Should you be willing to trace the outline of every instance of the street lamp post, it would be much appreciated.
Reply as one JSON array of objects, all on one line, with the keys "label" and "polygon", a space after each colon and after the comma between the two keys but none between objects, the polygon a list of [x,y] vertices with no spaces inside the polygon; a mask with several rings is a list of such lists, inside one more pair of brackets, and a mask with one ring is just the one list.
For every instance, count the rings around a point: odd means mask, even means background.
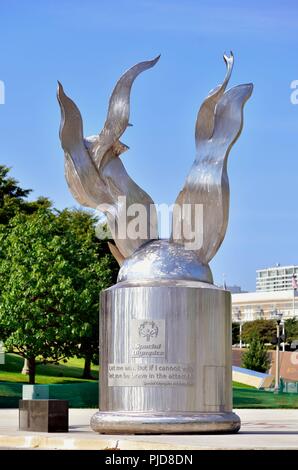
[{"label": "street lamp post", "polygon": [[277,333],[276,354],[276,359],[275,378],[275,382],[274,393],[278,393],[280,389],[280,356],[279,352],[280,344],[280,325],[282,317],[282,313],[276,310],[272,313],[272,318],[276,320],[277,324]]},{"label": "street lamp post", "polygon": [[242,310],[238,309],[235,316],[236,316],[237,323],[239,323],[239,348],[242,349],[242,324],[243,324],[241,316],[241,311]]},{"label": "street lamp post", "polygon": [[283,337],[282,344],[282,351],[285,352],[285,322],[283,319],[281,323],[282,327],[282,339]]}]

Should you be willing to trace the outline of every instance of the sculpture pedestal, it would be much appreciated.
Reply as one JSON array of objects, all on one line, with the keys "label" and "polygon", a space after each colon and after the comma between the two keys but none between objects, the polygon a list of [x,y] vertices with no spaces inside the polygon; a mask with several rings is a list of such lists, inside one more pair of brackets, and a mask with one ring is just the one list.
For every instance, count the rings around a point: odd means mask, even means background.
[{"label": "sculpture pedestal", "polygon": [[100,337],[101,352],[100,391],[100,410],[91,418],[91,427],[95,432],[112,434],[121,433],[194,433],[237,432],[240,428],[240,419],[232,410],[231,324],[231,298],[230,293],[207,283],[191,281],[164,281],[159,280],[139,283],[119,283],[103,292],[101,296]]}]

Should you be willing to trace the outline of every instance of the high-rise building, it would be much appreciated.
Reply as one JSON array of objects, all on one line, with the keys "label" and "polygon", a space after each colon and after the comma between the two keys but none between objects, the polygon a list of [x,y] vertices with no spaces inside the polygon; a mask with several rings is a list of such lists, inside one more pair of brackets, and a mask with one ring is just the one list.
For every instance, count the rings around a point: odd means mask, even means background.
[{"label": "high-rise building", "polygon": [[256,292],[232,292],[232,313],[233,321],[240,322],[250,321],[258,319],[274,319],[277,312],[282,313],[283,319],[292,318],[298,318],[298,265],[283,266],[277,265],[276,266],[264,269],[260,269],[256,271]]},{"label": "high-rise building", "polygon": [[298,265],[285,266],[275,265],[277,266],[264,269],[260,269],[256,271],[256,292],[281,291],[287,291],[293,289],[293,283],[295,283],[296,279],[298,280]]}]

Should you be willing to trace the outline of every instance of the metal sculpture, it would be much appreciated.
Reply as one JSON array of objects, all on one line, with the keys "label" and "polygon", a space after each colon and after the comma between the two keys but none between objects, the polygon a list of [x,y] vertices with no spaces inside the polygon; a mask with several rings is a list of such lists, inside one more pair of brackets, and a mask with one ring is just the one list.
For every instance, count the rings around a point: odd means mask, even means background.
[{"label": "metal sculpture", "polygon": [[[142,62],[129,69],[117,82],[110,99],[107,118],[102,131],[97,135],[84,138],[81,114],[74,102],[65,95],[62,85],[58,84],[58,98],[62,114],[60,133],[61,143],[65,153],[65,174],[70,190],[79,204],[93,208],[100,208],[107,217],[116,245],[110,245],[111,251],[120,264],[146,242],[158,239],[157,217],[153,202],[149,195],[138,186],[128,175],[119,156],[129,148],[119,140],[129,124],[130,100],[130,93],[133,82],[140,73],[154,66],[158,62],[159,56],[151,61]],[[207,265],[216,253],[222,242],[227,228],[229,207],[229,185],[227,171],[227,159],[230,149],[240,135],[243,121],[243,107],[252,92],[252,84],[240,85],[225,92],[233,67],[233,53],[229,56],[223,55],[228,69],[223,83],[212,90],[204,101],[198,113],[195,130],[196,150],[196,157],[183,189],[177,197],[176,204],[182,207],[178,217],[173,216],[173,231],[170,241],[181,244],[190,241],[184,239],[183,233],[194,218],[194,213],[183,214],[183,206],[189,205],[202,204],[204,209],[203,242],[197,253],[197,258],[201,264]],[[147,237],[143,239],[119,238],[117,221],[121,220],[128,224],[131,216],[127,215],[127,207],[135,203],[142,204],[146,208],[147,220]],[[127,198],[125,207],[118,201],[121,196]]]},{"label": "metal sculpture", "polygon": [[[84,138],[82,119],[77,107],[58,84],[58,98],[62,115],[60,133],[61,142],[65,155],[65,174],[71,193],[81,205],[100,209],[106,215],[115,243],[110,245],[111,251],[121,266],[117,284],[101,294],[101,411],[94,415],[90,424],[95,431],[104,433],[123,432],[131,433],[188,432],[236,432],[240,427],[240,419],[232,412],[231,389],[231,316],[230,293],[214,286],[209,263],[218,250],[224,238],[228,222],[229,204],[229,184],[227,172],[227,160],[229,152],[239,136],[243,125],[243,106],[252,93],[253,84],[243,84],[226,90],[232,71],[234,58],[224,54],[227,69],[224,81],[209,93],[199,110],[195,127],[196,157],[182,190],[178,195],[173,213],[172,233],[169,240],[160,240],[158,236],[157,216],[153,201],[128,175],[120,158],[121,154],[129,148],[119,140],[129,123],[129,111],[130,93],[133,82],[140,73],[154,66],[159,58],[137,64],[126,72],[117,83],[111,96],[106,121],[99,135]],[[138,237],[121,236],[122,224],[128,225],[134,217],[127,209],[136,202],[144,208],[146,231]],[[202,236],[199,244],[195,242],[197,226],[193,225],[198,204],[203,210],[199,228]]]}]

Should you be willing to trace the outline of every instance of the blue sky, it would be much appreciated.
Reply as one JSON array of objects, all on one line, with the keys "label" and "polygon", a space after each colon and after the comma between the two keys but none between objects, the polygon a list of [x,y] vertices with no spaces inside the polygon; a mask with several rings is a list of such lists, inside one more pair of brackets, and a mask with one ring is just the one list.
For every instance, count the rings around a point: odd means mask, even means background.
[{"label": "blue sky", "polygon": [[235,57],[235,66],[230,85],[254,82],[254,94],[246,105],[243,133],[229,155],[229,173],[231,194],[230,221],[225,241],[212,263],[215,280],[220,283],[224,272],[227,284],[238,284],[253,291],[255,284],[255,269],[279,263],[285,264],[298,263],[298,222],[297,205],[298,161],[298,107],[290,103],[290,83],[298,77],[298,5],[296,1],[268,1],[122,0],[92,1],[62,0],[58,1],[0,0],[0,78],[6,85],[6,104],[0,106],[0,162],[13,168],[12,174],[26,187],[34,189],[33,197],[44,195],[50,197],[58,208],[76,206],[69,192],[63,176],[63,156],[58,136],[60,114],[55,95],[57,78],[62,82],[67,93],[76,101],[83,115],[86,136],[99,132],[104,122],[109,95],[118,77],[134,63],[152,58],[161,52],[161,59],[153,69],[143,73],[134,84],[131,105],[131,121],[135,126],[128,129],[122,139],[131,149],[122,156],[129,174],[159,203],[173,203],[194,159],[194,125],[198,108],[210,89],[219,84],[224,75],[223,52],[233,50]]}]

